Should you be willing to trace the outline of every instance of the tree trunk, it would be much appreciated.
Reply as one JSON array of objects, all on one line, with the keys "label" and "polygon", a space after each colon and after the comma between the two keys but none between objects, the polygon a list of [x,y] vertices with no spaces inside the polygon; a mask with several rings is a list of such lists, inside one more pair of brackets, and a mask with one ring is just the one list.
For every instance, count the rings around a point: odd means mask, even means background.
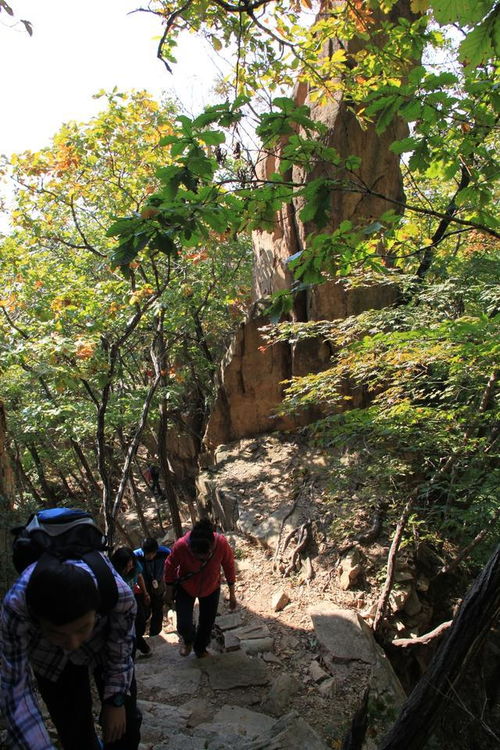
[{"label": "tree trunk", "polygon": [[168,461],[166,442],[167,427],[168,421],[168,406],[166,397],[162,397],[160,405],[160,417],[158,429],[158,448],[161,476],[165,489],[164,493],[166,497],[168,504],[173,528],[176,538],[180,538],[183,533],[178,504],[173,482],[172,475]]},{"label": "tree trunk", "polygon": [[465,672],[472,658],[485,640],[488,633],[500,614],[500,545],[492,555],[489,561],[467,594],[450,630],[448,637],[444,640],[429,667],[407,700],[395,724],[379,746],[378,750],[422,750],[430,736],[440,713],[444,710],[447,700]]},{"label": "tree trunk", "polygon": [[118,519],[115,519],[115,526],[118,531],[123,537],[128,546],[134,549],[135,545],[134,541],[128,533],[126,529],[120,522]]},{"label": "tree trunk", "polygon": [[12,470],[7,449],[7,436],[6,421],[3,404],[0,400],[0,599],[8,588],[13,578],[14,572],[11,562],[10,548],[11,542],[11,536],[8,529],[13,523],[12,513],[13,509],[15,488],[14,479],[14,474]]},{"label": "tree trunk", "polygon": [[[174,534],[179,539],[182,535],[182,527],[177,499],[174,487],[173,478],[168,459],[167,444],[168,414],[168,403],[163,391],[159,406],[159,420],[157,434],[158,454],[161,478],[165,489],[162,495],[162,500],[165,496],[168,503]],[[163,309],[156,319],[156,337],[151,352],[157,378],[160,377],[162,387],[166,385],[166,375],[161,373],[168,373],[167,360],[168,349],[164,334],[164,317],[165,313]]]},{"label": "tree trunk", "polygon": [[145,427],[152,401],[162,375],[158,373],[149,389],[141,411],[141,416],[133,438],[127,449],[124,464],[122,469],[120,483],[114,499],[112,513],[114,519],[116,519],[132,469],[132,463],[135,457],[140,441],[141,436]]},{"label": "tree trunk", "polygon": [[75,439],[71,438],[71,444],[76,455],[90,484],[93,491],[98,498],[101,494],[101,488],[100,488],[88,461],[79,443]]},{"label": "tree trunk", "polygon": [[3,403],[0,400],[0,494],[6,501],[8,507],[11,509],[14,497],[14,475],[10,463],[7,448],[7,436],[6,421]]},{"label": "tree trunk", "polygon": [[14,440],[15,454],[11,457],[14,464],[17,476],[17,482],[20,488],[28,490],[41,508],[46,504],[46,502],[39,493],[37,489],[33,484],[25,471],[21,461],[19,447]]},{"label": "tree trunk", "polygon": [[33,459],[39,480],[42,491],[45,496],[45,498],[56,505],[59,503],[60,499],[54,491],[47,481],[44,470],[43,464],[38,453],[38,451],[34,443],[29,443],[27,447]]},{"label": "tree trunk", "polygon": [[141,500],[138,493],[133,474],[131,472],[129,479],[129,483],[132,494],[134,500],[134,504],[143,533],[144,537],[148,537],[151,536],[149,530],[142,506]]}]

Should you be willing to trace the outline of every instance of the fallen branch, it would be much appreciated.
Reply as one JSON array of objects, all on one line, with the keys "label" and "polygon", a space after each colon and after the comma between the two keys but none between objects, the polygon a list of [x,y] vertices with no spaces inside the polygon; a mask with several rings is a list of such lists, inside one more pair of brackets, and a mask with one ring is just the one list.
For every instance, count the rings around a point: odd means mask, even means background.
[{"label": "fallen branch", "polygon": [[297,544],[293,552],[291,562],[284,572],[284,576],[287,576],[296,571],[297,573],[300,554],[306,547],[310,540],[311,532],[311,526],[312,522],[309,518],[299,529],[295,529],[294,533],[298,532],[298,539]]},{"label": "fallen branch", "polygon": [[396,557],[406,524],[419,495],[417,491],[407,503],[399,519],[388,556],[387,571],[386,580],[377,604],[377,608],[373,625],[373,632],[377,634],[385,614],[390,593],[392,589],[395,567]]},{"label": "fallen branch", "polygon": [[[273,570],[275,570],[279,567],[278,560],[280,554],[281,544],[281,537],[285,524],[286,520],[292,515],[296,508],[298,503],[299,497],[298,492],[296,497],[291,508],[283,518],[281,522],[276,549],[273,560]],[[283,548],[283,552],[288,543],[290,535],[288,535]],[[295,528],[293,532],[295,534]]]},{"label": "fallen branch", "polygon": [[419,637],[413,638],[408,638],[394,639],[391,643],[391,645],[404,648],[409,646],[418,645],[425,645],[434,639],[440,636],[452,626],[453,620],[442,623],[431,631]]}]

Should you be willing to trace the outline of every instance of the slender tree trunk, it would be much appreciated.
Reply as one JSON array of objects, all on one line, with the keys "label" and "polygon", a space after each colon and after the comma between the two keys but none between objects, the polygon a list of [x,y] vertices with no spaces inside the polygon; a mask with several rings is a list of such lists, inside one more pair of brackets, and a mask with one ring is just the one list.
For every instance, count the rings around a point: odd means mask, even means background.
[{"label": "slender tree trunk", "polygon": [[56,471],[61,481],[67,495],[69,499],[75,500],[76,497],[65,476],[61,469],[57,468],[56,467]]},{"label": "slender tree trunk", "polygon": [[15,483],[15,478],[12,469],[8,451],[7,432],[7,426],[3,402],[0,400],[0,495],[3,499],[4,505],[10,509],[14,499]]},{"label": "slender tree trunk", "polygon": [[119,487],[114,500],[112,511],[112,518],[116,519],[130,475],[133,460],[136,454],[147,419],[152,401],[162,375],[158,373],[149,390],[143,405],[140,420],[134,435],[133,439],[128,448],[123,468]]},{"label": "slender tree trunk", "polygon": [[[96,442],[97,448],[97,458],[99,474],[102,484],[102,502],[106,533],[111,544],[113,539],[115,522],[111,477],[107,464],[107,447],[105,430],[107,411],[119,353],[121,347],[129,338],[138,325],[146,309],[156,298],[156,294],[150,298],[145,306],[137,310],[128,323],[121,337],[111,344],[104,337],[101,343],[103,350],[107,355],[108,369],[106,376],[106,381],[101,393],[101,400],[96,402],[97,410]],[[94,403],[97,400],[93,396]]]},{"label": "slender tree trunk", "polygon": [[139,520],[144,536],[147,537],[151,536],[142,506],[141,500],[138,493],[133,474],[131,473],[129,478],[129,482],[132,494],[134,500],[134,504]]},{"label": "slender tree trunk", "polygon": [[[164,493],[168,503],[174,533],[177,539],[182,536],[182,527],[177,499],[174,487],[173,479],[168,460],[166,439],[168,424],[168,407],[167,398],[162,394],[159,407],[159,421],[157,435],[158,453],[161,477],[165,489]],[[167,359],[167,348],[165,340],[163,326],[165,314],[163,310],[158,316],[156,322],[156,336],[151,352],[157,377],[160,376],[162,385],[166,385]]]},{"label": "slender tree trunk", "polygon": [[[127,545],[133,549],[135,545],[134,541],[128,533],[126,529],[120,522],[118,519],[115,519],[115,524],[116,528],[126,541]],[[108,542],[109,544],[109,539]],[[110,546],[111,548],[111,543]]]},{"label": "slender tree trunk", "polygon": [[26,488],[41,507],[45,506],[47,504],[31,481],[24,469],[20,456],[19,446],[14,442],[16,450],[16,454],[12,456],[13,461],[20,485]]},{"label": "slender tree trunk", "polygon": [[102,486],[102,507],[104,516],[105,528],[106,533],[111,544],[114,532],[114,521],[112,511],[112,494],[111,479],[106,459],[107,447],[105,431],[106,416],[117,353],[116,347],[112,345],[110,353],[110,363],[108,371],[107,380],[101,394],[101,401],[98,408],[96,430],[97,461],[99,474]]},{"label": "slender tree trunk", "polygon": [[98,498],[101,494],[101,489],[99,486],[92,469],[79,443],[72,437],[70,441],[74,451],[92,489]]},{"label": "slender tree trunk", "polygon": [[[148,492],[152,494],[153,499],[159,527],[162,532],[164,531],[164,528],[162,516],[160,504],[159,504],[157,495],[153,493],[150,485],[144,480]],[[142,477],[142,470],[137,460],[137,455],[135,458],[136,466],[139,475]],[[155,437],[155,444],[157,445],[156,435]],[[141,508],[142,511],[142,505]]]},{"label": "slender tree trunk", "polygon": [[158,451],[161,475],[165,489],[165,494],[168,504],[173,528],[176,538],[180,538],[183,534],[182,526],[176,494],[174,488],[172,474],[168,461],[166,442],[166,438],[168,422],[168,408],[167,399],[163,397],[160,403],[160,417],[158,431]]},{"label": "slender tree trunk", "polygon": [[42,491],[47,499],[48,500],[56,505],[58,504],[59,498],[47,481],[44,470],[44,468],[37,449],[34,443],[29,443],[27,447],[33,459]]}]

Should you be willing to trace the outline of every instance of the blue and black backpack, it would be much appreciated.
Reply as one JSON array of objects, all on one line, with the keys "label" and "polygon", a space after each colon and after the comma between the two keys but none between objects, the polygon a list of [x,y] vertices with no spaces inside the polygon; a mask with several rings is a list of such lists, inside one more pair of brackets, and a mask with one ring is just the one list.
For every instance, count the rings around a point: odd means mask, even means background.
[{"label": "blue and black backpack", "polygon": [[16,569],[20,574],[31,564],[38,561],[37,566],[53,564],[55,560],[81,559],[88,565],[97,579],[101,602],[100,612],[104,614],[114,608],[118,599],[117,585],[112,571],[100,553],[107,551],[107,539],[95,522],[91,514],[83,510],[66,508],[51,508],[38,511],[31,515],[26,524],[10,530],[14,536],[12,558]]}]

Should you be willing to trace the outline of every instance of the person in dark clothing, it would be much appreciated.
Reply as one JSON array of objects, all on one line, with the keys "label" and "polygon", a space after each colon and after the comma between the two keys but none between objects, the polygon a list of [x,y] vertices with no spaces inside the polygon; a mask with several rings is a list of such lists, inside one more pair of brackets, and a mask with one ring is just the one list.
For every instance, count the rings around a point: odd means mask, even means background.
[{"label": "person in dark clothing", "polygon": [[110,559],[115,569],[129,586],[133,591],[137,607],[137,612],[135,621],[136,639],[136,646],[142,655],[147,657],[152,655],[151,647],[145,641],[144,636],[147,620],[149,616],[151,599],[146,587],[143,575],[143,566],[130,547],[120,547],[113,552]]},{"label": "person in dark clothing", "polygon": [[144,477],[149,485],[151,490],[153,494],[158,495],[162,495],[162,490],[160,484],[160,467],[154,464],[150,464],[144,473]]},{"label": "person in dark clothing", "polygon": [[[101,596],[94,573],[83,560],[67,560],[39,570],[36,563],[27,567],[6,595],[2,608],[0,626],[0,650],[1,670],[0,708],[7,722],[9,747],[26,750],[55,750],[55,746],[47,730],[34,687],[33,673],[64,750],[137,750],[140,742],[141,715],[136,702],[136,687],[132,655],[136,605],[131,590],[112,567],[119,597],[113,608],[105,613],[101,611]],[[104,745],[100,742],[96,733],[92,708],[91,673],[94,678],[101,703],[100,721],[102,725]]]},{"label": "person in dark clothing", "polygon": [[157,540],[153,538],[145,538],[140,548],[134,550],[134,554],[139,560],[143,567],[143,575],[147,590],[150,596],[151,604],[151,617],[149,625],[149,635],[153,636],[157,635],[162,631],[165,592],[164,571],[165,562],[171,552],[168,547],[158,544]]}]

